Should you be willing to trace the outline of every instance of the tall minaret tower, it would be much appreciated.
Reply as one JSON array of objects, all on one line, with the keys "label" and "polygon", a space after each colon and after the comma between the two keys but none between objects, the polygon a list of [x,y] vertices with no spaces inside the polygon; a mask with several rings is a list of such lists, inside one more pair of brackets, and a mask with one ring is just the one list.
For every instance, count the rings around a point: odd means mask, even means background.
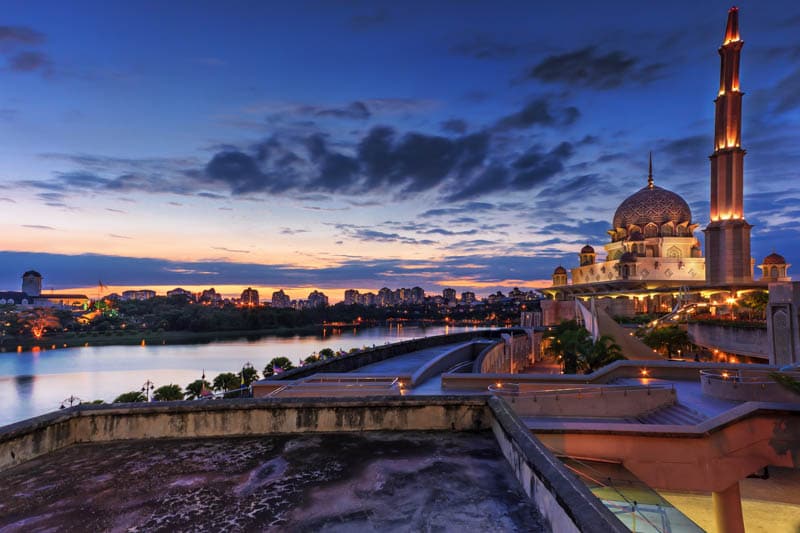
[{"label": "tall minaret tower", "polygon": [[729,10],[724,42],[718,51],[721,57],[720,88],[715,103],[715,125],[714,152],[710,157],[711,166],[710,193],[710,222],[705,231],[706,259],[706,276],[709,283],[730,283],[752,281],[752,265],[750,253],[750,230],[752,226],[745,221],[743,209],[743,160],[745,152],[741,147],[741,123],[742,93],[740,89],[739,74],[740,55],[743,44],[739,34],[738,19],[738,9],[734,7]]}]

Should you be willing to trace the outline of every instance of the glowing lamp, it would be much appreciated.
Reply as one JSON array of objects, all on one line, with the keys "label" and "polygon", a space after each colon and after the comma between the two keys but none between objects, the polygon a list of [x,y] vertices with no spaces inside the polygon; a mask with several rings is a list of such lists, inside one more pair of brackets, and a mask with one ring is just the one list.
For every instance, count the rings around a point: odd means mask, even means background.
[{"label": "glowing lamp", "polygon": [[649,373],[648,370],[643,368],[640,372],[642,376],[647,377]]}]

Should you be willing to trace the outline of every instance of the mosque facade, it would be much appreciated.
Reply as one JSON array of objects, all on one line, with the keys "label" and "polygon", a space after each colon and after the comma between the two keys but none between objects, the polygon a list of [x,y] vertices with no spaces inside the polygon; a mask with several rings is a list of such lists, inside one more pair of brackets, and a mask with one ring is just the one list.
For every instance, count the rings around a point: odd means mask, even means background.
[{"label": "mosque facade", "polygon": [[603,245],[605,257],[599,261],[595,248],[587,244],[579,253],[579,265],[570,269],[571,283],[564,267],[560,265],[553,271],[552,286],[544,291],[557,301],[594,296],[605,297],[614,314],[630,314],[638,312],[656,312],[670,309],[679,290],[705,295],[723,291],[735,294],[741,290],[766,289],[768,282],[790,280],[787,263],[781,254],[773,253],[759,264],[763,277],[756,282],[753,275],[755,263],[750,254],[750,225],[745,218],[743,198],[744,173],[743,166],[745,151],[741,145],[742,95],[739,78],[740,55],[743,44],[739,33],[738,10],[733,7],[729,12],[723,44],[719,49],[721,60],[720,84],[715,103],[715,124],[714,151],[710,157],[710,221],[705,230],[705,258],[695,233],[699,226],[693,219],[689,204],[679,195],[655,184],[651,155],[647,185],[624,200],[616,210],[609,230],[610,242]]}]

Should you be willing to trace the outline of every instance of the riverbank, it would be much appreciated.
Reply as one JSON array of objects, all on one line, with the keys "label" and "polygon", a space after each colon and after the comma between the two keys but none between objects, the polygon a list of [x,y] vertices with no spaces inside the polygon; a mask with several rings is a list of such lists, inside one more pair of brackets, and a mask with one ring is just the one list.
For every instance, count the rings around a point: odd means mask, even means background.
[{"label": "riverbank", "polygon": [[254,341],[268,336],[281,337],[292,337],[298,335],[313,335],[320,334],[331,328],[321,325],[311,325],[302,327],[253,330],[216,331],[201,332],[179,331],[145,332],[129,332],[120,330],[107,332],[74,332],[46,335],[39,339],[7,337],[0,340],[0,352],[27,351],[37,349],[50,349],[86,346],[108,346],[153,345],[202,344],[243,338]]}]

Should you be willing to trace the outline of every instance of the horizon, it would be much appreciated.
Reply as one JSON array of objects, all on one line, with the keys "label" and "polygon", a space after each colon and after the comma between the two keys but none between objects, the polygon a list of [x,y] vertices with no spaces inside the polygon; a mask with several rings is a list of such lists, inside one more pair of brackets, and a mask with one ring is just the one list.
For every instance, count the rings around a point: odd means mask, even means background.
[{"label": "horizon", "polygon": [[[660,7],[620,1],[601,10],[507,2],[500,7],[479,4],[454,6],[418,4],[413,18],[389,3],[331,6],[310,1],[299,7],[248,4],[142,3],[138,7],[85,1],[75,4],[11,5],[0,22],[0,67],[11,82],[0,102],[0,204],[6,217],[0,224],[0,287],[17,290],[21,273],[32,268],[44,273],[46,285],[57,290],[91,288],[98,282],[124,288],[203,286],[283,288],[294,294],[319,289],[334,299],[346,288],[419,286],[434,294],[447,287],[483,295],[516,287],[526,290],[546,287],[555,266],[577,267],[577,251],[587,243],[602,251],[616,206],[646,184],[648,152],[653,151],[655,183],[684,197],[701,229],[709,222],[709,155],[712,150],[714,105],[728,2],[674,3],[667,18]],[[796,186],[800,155],[800,4],[743,2],[741,10],[745,169],[745,217],[753,226],[752,252],[757,264],[773,250],[800,265],[800,187]]]}]

